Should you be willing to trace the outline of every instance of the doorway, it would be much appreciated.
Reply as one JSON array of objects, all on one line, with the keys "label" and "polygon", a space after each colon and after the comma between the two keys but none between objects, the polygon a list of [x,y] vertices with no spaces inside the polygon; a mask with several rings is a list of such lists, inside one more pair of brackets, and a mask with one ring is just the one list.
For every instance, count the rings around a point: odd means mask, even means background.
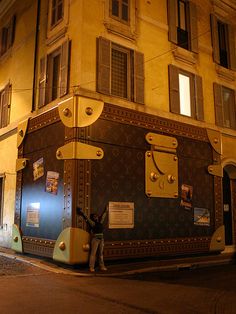
[{"label": "doorway", "polygon": [[228,246],[233,245],[233,229],[232,220],[233,222],[232,215],[233,210],[232,193],[232,186],[235,181],[230,179],[228,172],[224,169],[223,176],[223,221],[225,228],[225,245]]}]

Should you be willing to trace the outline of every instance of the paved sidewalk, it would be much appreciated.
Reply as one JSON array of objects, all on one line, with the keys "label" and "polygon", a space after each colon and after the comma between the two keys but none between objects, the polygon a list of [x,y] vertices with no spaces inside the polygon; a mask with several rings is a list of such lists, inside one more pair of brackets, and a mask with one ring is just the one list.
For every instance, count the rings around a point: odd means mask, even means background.
[{"label": "paved sidewalk", "polygon": [[[235,263],[235,257],[233,253],[224,253],[224,254],[196,256],[173,258],[166,259],[154,258],[136,259],[117,261],[107,261],[106,264],[108,269],[106,272],[97,270],[94,275],[98,276],[117,277],[125,275],[129,275],[147,272],[154,272],[185,269],[193,269],[218,265]],[[59,274],[73,275],[78,276],[95,276],[89,272],[87,265],[75,265],[71,266],[54,262],[53,260],[26,254],[19,254],[8,248],[0,247],[0,267],[2,263],[2,271],[7,274],[7,272],[11,273],[11,269],[22,274],[31,271],[37,266],[38,270],[53,272]]]}]

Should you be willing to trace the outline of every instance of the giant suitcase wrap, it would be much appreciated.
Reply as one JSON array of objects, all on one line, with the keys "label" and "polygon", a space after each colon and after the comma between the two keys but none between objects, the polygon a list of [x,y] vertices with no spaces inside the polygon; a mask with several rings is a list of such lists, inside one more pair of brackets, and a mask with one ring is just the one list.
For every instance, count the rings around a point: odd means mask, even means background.
[{"label": "giant suitcase wrap", "polygon": [[74,96],[61,103],[55,108],[20,124],[18,128],[18,158],[16,163],[17,177],[16,207],[12,238],[12,248],[17,251],[51,257],[55,260],[70,264],[87,263],[89,251],[89,235],[86,224],[76,212],[76,206],[82,207],[89,216],[91,211],[100,213],[108,203],[109,207],[107,226],[105,232],[105,247],[104,254],[106,259],[114,259],[151,256],[173,256],[182,254],[205,253],[213,251],[220,252],[225,247],[222,211],[222,178],[223,174],[222,155],[222,140],[219,132],[177,122],[162,118],[149,114],[109,104],[105,104],[101,101],[80,96]]}]

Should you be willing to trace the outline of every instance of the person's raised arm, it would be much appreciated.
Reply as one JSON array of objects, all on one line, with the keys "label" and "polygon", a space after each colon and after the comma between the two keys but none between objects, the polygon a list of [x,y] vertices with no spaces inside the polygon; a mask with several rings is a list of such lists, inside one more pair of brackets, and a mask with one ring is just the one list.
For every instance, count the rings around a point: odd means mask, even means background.
[{"label": "person's raised arm", "polygon": [[104,209],[102,215],[101,213],[101,217],[100,222],[103,223],[106,217],[108,210],[109,206],[107,204],[106,207]]},{"label": "person's raised arm", "polygon": [[81,215],[85,220],[91,227],[94,227],[95,223],[86,215],[80,207],[77,207],[76,210],[78,215]]}]

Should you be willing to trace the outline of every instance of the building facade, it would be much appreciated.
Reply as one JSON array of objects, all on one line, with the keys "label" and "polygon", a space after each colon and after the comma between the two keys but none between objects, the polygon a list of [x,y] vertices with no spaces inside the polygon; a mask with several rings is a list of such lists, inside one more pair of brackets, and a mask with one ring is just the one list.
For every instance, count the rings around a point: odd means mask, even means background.
[{"label": "building facade", "polygon": [[[144,0],[101,0],[97,1],[63,0],[31,1],[15,5],[15,1],[0,2],[1,30],[0,84],[1,122],[0,162],[1,186],[1,237],[3,245],[11,246],[17,250],[50,256],[56,259],[71,263],[82,261],[81,254],[85,254],[88,241],[85,224],[76,213],[76,206],[82,206],[89,214],[92,209],[96,211],[109,204],[109,213],[105,252],[107,258],[158,255],[172,255],[215,251],[219,252],[235,245],[236,141],[235,71],[236,67],[235,48],[235,21],[236,4],[232,1]],[[75,252],[78,242],[81,246],[81,252]]]},{"label": "building facade", "polygon": [[1,1],[0,4],[0,122],[0,156],[0,180],[1,198],[0,223],[1,227],[0,232],[1,245],[6,246],[11,246],[12,224],[14,220],[16,173],[15,163],[17,158],[17,148],[16,143],[17,125],[23,120],[29,117],[32,108],[34,73],[35,30],[36,28],[37,2],[27,1],[17,4],[13,1]]}]

